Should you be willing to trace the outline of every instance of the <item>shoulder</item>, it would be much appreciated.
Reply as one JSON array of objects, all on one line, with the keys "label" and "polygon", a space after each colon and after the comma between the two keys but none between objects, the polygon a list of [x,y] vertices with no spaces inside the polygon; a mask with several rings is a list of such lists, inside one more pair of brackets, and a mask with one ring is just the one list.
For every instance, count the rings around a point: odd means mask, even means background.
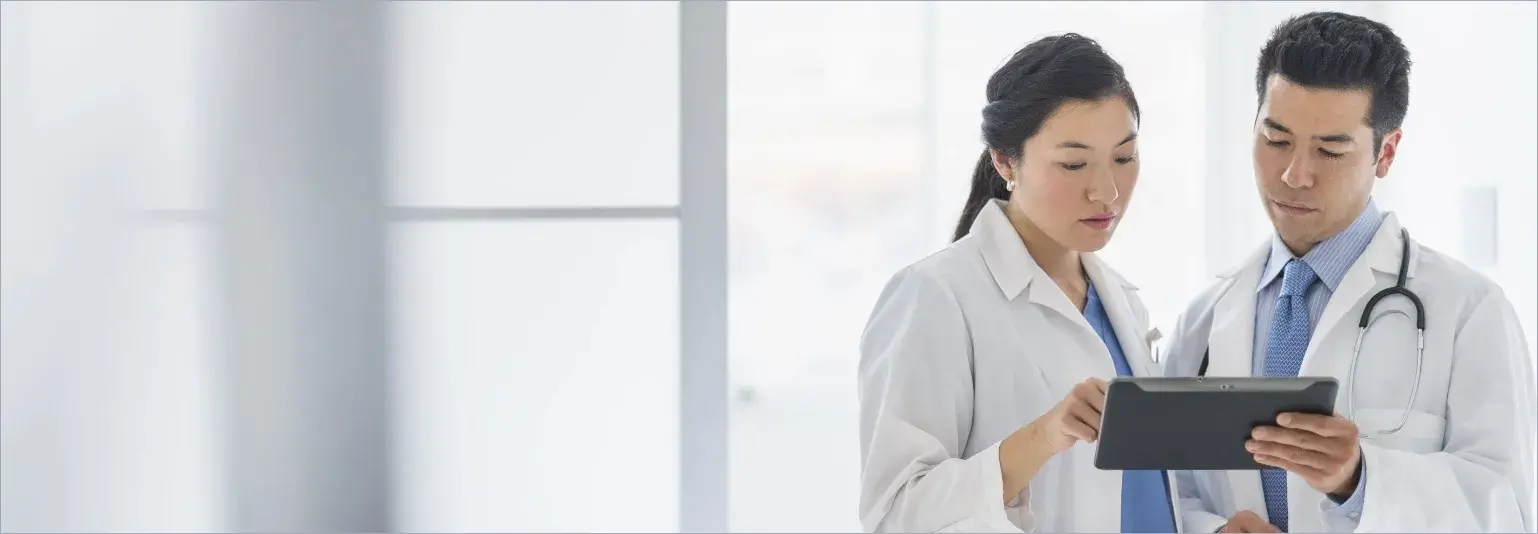
[{"label": "shoulder", "polygon": [[1205,352],[1217,302],[1237,281],[1238,276],[1220,276],[1212,279],[1187,305],[1177,318],[1174,331],[1168,341],[1165,368],[1166,376],[1195,376],[1200,366],[1201,357]]},{"label": "shoulder", "polygon": [[867,320],[866,335],[876,334],[892,328],[904,329],[907,324],[919,323],[934,328],[966,330],[967,317],[964,308],[978,305],[976,296],[990,287],[998,292],[983,260],[977,243],[969,236],[899,269],[888,279],[876,300]]},{"label": "shoulder", "polygon": [[1504,310],[1512,307],[1503,290],[1493,279],[1458,260],[1431,247],[1419,244],[1416,270],[1413,277],[1405,283],[1410,289],[1420,294],[1428,313],[1434,313],[1438,310],[1456,310],[1459,325],[1480,306],[1495,306]]},{"label": "shoulder", "polygon": [[1194,320],[1199,317],[1210,315],[1218,301],[1232,288],[1237,281],[1238,276],[1218,276],[1209,280],[1202,288],[1187,304],[1180,315],[1180,321],[1184,323]]},{"label": "shoulder", "polygon": [[899,293],[914,293],[932,298],[947,297],[951,300],[959,300],[958,295],[974,290],[980,280],[986,280],[988,271],[977,242],[970,235],[898,270],[891,276],[882,292],[882,300]]}]

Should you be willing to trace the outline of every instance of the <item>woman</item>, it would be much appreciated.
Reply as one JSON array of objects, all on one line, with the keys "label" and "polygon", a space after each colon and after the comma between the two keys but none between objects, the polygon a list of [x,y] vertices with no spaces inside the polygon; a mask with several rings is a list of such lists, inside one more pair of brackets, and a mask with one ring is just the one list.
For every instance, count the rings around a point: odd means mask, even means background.
[{"label": "woman", "polygon": [[1165,473],[1099,471],[1091,464],[1095,442],[1107,377],[1161,374],[1149,356],[1147,315],[1133,287],[1092,254],[1107,244],[1130,200],[1138,173],[1136,139],[1139,110],[1122,68],[1091,39],[1069,34],[1041,39],[1021,49],[988,80],[982,130],[987,147],[977,164],[969,197],[950,246],[898,272],[883,290],[862,336],[860,370],[862,469],[861,516],[867,531],[1175,532],[1176,526]]}]

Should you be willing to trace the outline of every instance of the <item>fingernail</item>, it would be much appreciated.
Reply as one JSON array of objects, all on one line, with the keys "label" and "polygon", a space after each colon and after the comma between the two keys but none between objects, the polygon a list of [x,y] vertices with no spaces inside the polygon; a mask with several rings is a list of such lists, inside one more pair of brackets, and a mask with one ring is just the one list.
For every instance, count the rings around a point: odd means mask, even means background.
[{"label": "fingernail", "polygon": [[1278,417],[1278,422],[1281,424],[1288,424],[1292,421],[1292,417],[1288,414],[1283,414]]},{"label": "fingernail", "polygon": [[1256,450],[1258,445],[1253,441],[1246,441],[1246,449],[1252,452]]}]

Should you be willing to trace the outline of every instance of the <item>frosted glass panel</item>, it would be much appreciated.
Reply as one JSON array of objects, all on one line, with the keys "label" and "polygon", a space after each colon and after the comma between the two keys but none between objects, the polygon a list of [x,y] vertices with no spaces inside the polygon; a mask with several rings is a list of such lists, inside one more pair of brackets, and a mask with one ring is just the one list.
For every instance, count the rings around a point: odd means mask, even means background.
[{"label": "frosted glass panel", "polygon": [[478,532],[547,531],[668,531],[677,529],[679,328],[677,223],[673,221],[527,222],[403,223],[393,226],[397,367],[400,529],[411,531]]},{"label": "frosted glass panel", "polygon": [[739,2],[729,9],[729,103],[730,379],[736,395],[730,411],[730,530],[742,532],[858,532],[859,449],[854,377],[858,336],[872,299],[891,272],[940,245],[923,208],[927,206],[924,153],[922,2]]},{"label": "frosted glass panel", "polygon": [[217,309],[210,290],[211,244],[206,228],[186,225],[136,225],[78,215],[74,234],[61,231],[62,225],[30,226],[24,233],[44,239],[7,241],[5,252],[31,258],[20,270],[6,272],[0,315],[5,335],[0,341],[0,423],[6,435],[0,450],[5,467],[0,482],[5,510],[0,528],[6,531],[80,531],[211,532],[224,530],[225,468],[219,421],[223,406],[214,357]]},{"label": "frosted glass panel", "polygon": [[677,204],[679,82],[677,5],[673,2],[562,2],[392,3],[397,38],[393,103],[397,115],[394,135],[398,147],[394,204],[419,206],[545,206],[672,205]]},{"label": "frosted glass panel", "polygon": [[[217,4],[189,2],[6,2],[0,12],[0,62],[4,64],[3,117],[8,157],[22,158],[38,167],[8,179],[46,182],[59,175],[94,173],[89,184],[96,202],[137,209],[201,209],[210,206],[210,186],[200,167],[210,148],[204,144],[199,113],[202,102],[200,71],[208,47],[206,23]],[[92,166],[101,161],[114,161],[111,171],[99,171]]]}]

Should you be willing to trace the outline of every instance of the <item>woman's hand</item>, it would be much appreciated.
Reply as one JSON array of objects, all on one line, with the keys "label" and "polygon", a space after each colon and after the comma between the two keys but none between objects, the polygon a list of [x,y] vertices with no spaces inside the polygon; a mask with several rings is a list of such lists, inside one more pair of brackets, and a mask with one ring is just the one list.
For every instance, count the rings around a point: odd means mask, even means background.
[{"label": "woman's hand", "polygon": [[1105,380],[1090,378],[1076,385],[1067,396],[1050,410],[1005,439],[1000,446],[1000,460],[1006,504],[1027,487],[1042,465],[1053,456],[1070,448],[1077,442],[1093,442],[1098,439],[1101,412],[1103,408],[1107,384]]},{"label": "woman's hand", "polygon": [[1060,453],[1070,448],[1077,442],[1093,443],[1098,439],[1101,417],[1106,395],[1107,382],[1097,378],[1090,378],[1076,385],[1067,396],[1049,411],[1028,425],[1041,441],[1045,442],[1053,454]]}]

